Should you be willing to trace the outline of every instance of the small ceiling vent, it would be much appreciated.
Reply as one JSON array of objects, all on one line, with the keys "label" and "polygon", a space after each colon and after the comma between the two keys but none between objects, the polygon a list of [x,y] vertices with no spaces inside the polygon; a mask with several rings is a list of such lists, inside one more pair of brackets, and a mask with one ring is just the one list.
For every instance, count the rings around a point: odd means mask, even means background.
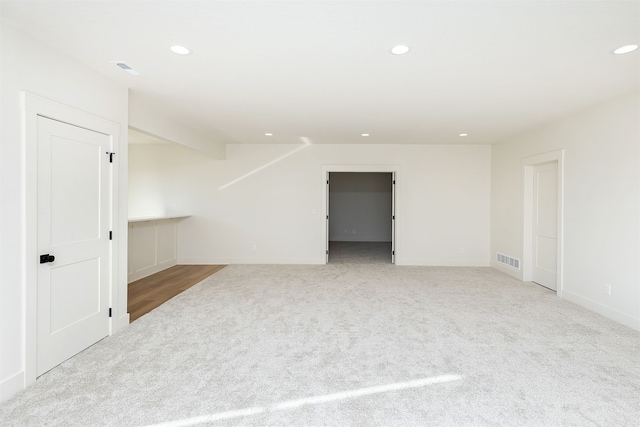
[{"label": "small ceiling vent", "polygon": [[120,68],[126,71],[130,74],[135,76],[139,76],[141,74],[135,70],[131,67],[125,63],[121,61],[111,61],[111,63],[113,63]]}]

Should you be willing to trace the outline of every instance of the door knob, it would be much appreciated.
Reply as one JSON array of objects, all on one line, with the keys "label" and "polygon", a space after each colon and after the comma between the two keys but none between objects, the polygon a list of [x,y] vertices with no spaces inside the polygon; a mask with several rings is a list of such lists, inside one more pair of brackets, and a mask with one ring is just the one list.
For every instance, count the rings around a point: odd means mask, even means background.
[{"label": "door knob", "polygon": [[52,262],[55,260],[55,256],[48,254],[43,254],[45,255],[40,255],[40,264],[42,264]]}]

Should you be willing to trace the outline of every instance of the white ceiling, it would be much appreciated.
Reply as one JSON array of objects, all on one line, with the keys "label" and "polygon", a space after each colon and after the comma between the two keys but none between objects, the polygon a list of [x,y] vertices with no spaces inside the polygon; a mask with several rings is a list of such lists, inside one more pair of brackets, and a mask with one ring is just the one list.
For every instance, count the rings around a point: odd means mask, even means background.
[{"label": "white ceiling", "polygon": [[[625,44],[640,42],[640,1],[561,0],[511,1],[167,1],[113,0],[17,1],[1,0],[3,19],[130,88],[133,97],[158,106],[195,127],[232,143],[299,143],[302,135],[314,143],[492,143],[616,96],[640,88],[640,58],[638,51],[622,56],[611,55],[611,50]],[[109,61],[122,60],[142,74],[134,78]],[[192,55],[180,56],[168,51],[172,44],[181,44],[193,50]],[[407,44],[412,50],[402,57],[388,53],[395,44]],[[464,139],[457,135],[462,132],[471,134]]]}]

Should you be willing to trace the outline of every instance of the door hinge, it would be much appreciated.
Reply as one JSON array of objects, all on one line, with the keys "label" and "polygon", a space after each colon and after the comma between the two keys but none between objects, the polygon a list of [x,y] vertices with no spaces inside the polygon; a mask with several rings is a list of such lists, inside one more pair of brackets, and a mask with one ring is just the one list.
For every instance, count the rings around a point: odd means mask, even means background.
[{"label": "door hinge", "polygon": [[392,255],[395,255],[395,251],[392,251]]},{"label": "door hinge", "polygon": [[393,183],[395,186],[396,182],[394,179],[392,183]]},{"label": "door hinge", "polygon": [[329,253],[328,249],[327,251],[326,249],[326,255],[330,254]]},{"label": "door hinge", "polygon": [[112,308],[109,308],[109,316],[111,319],[112,315]]},{"label": "door hinge", "polygon": [[329,218],[329,216],[327,214],[326,217],[327,221]]},{"label": "door hinge", "polygon": [[112,240],[113,236],[112,235],[112,231],[109,231],[109,240]]},{"label": "door hinge", "polygon": [[393,215],[392,218],[392,220],[395,220],[395,215]]},{"label": "door hinge", "polygon": [[109,155],[109,162],[112,163],[113,163],[113,156],[117,153],[111,152],[107,152],[105,153]]},{"label": "door hinge", "polygon": [[327,185],[329,184],[329,180],[326,181]]}]

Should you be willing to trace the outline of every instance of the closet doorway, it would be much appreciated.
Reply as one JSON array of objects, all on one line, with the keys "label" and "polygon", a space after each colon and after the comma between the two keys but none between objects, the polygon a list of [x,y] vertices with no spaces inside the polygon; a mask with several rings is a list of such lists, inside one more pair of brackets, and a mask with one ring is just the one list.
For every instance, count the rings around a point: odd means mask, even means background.
[{"label": "closet doorway", "polygon": [[395,264],[395,172],[327,172],[326,194],[327,198],[327,239],[326,243],[327,263],[354,264]]}]

